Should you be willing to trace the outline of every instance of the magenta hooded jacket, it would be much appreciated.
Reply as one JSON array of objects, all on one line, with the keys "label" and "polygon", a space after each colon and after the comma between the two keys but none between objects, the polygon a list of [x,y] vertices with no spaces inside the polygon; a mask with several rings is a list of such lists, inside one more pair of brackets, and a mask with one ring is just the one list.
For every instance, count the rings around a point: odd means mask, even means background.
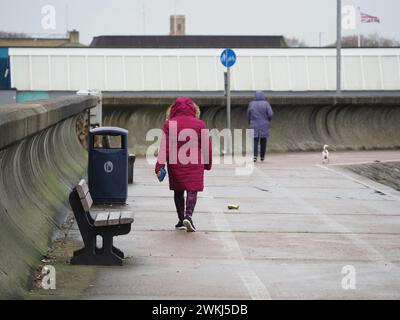
[{"label": "magenta hooded jacket", "polygon": [[163,135],[157,162],[155,168],[155,173],[159,172],[161,168],[167,165],[167,169],[169,180],[169,186],[171,190],[203,191],[204,187],[204,170],[211,170],[212,162],[212,146],[209,134],[204,122],[196,118],[196,111],[192,100],[186,97],[179,97],[171,107],[169,119],[165,121],[163,128]]}]

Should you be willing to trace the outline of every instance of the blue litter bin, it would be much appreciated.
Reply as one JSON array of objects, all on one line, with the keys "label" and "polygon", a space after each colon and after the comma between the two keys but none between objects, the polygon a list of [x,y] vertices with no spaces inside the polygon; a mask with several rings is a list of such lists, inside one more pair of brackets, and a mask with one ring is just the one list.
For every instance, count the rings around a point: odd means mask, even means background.
[{"label": "blue litter bin", "polygon": [[94,204],[117,203],[126,203],[128,186],[128,131],[124,129],[116,127],[98,127],[100,128],[91,129],[89,133],[89,155],[88,170],[89,188]]}]

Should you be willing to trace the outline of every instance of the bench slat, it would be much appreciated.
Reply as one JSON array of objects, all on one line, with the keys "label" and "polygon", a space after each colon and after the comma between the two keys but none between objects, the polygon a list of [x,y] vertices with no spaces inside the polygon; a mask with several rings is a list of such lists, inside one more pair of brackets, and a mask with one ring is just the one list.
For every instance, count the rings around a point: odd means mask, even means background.
[{"label": "bench slat", "polygon": [[126,212],[121,212],[120,219],[120,224],[129,224],[133,223],[134,220],[132,216],[131,212],[130,212],[124,211]]},{"label": "bench slat", "polygon": [[110,212],[108,220],[108,225],[119,225],[120,223],[120,217],[121,213],[119,212]]},{"label": "bench slat", "polygon": [[97,214],[96,217],[94,224],[96,226],[107,226],[109,214],[108,212],[101,212]]},{"label": "bench slat", "polygon": [[76,187],[76,189],[80,198],[81,199],[82,199],[88,194],[89,190],[88,186],[85,180],[83,178],[78,184]]},{"label": "bench slat", "polygon": [[92,207],[93,201],[91,197],[90,193],[87,193],[85,197],[82,199],[81,200],[82,206],[85,211],[85,212],[89,212],[90,208]]}]

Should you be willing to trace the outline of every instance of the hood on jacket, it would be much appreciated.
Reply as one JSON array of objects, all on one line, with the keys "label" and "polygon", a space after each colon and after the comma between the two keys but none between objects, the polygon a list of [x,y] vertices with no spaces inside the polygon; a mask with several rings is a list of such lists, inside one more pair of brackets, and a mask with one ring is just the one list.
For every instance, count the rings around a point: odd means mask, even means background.
[{"label": "hood on jacket", "polygon": [[265,93],[262,91],[256,91],[255,95],[254,100],[266,100]]},{"label": "hood on jacket", "polygon": [[195,117],[196,113],[196,110],[193,102],[190,98],[186,97],[180,97],[175,100],[175,101],[171,108],[170,115],[170,119],[177,116],[191,116]]}]

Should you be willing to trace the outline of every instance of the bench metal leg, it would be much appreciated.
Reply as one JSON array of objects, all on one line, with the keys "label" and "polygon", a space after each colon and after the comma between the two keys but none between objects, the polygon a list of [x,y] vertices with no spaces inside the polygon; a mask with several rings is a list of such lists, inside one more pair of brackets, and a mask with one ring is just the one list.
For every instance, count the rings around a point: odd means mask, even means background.
[{"label": "bench metal leg", "polygon": [[85,252],[84,252],[79,255],[75,256],[71,258],[71,264],[76,265],[103,265],[110,266],[115,265],[122,266],[123,262],[122,258],[118,256],[112,252],[105,252],[101,254],[93,254]]},{"label": "bench metal leg", "polygon": [[118,248],[114,246],[112,248],[113,253],[117,254],[120,258],[124,259],[125,257],[123,252]]},{"label": "bench metal leg", "polygon": [[85,248],[81,248],[81,249],[74,251],[73,254],[74,257],[82,254],[85,250]]},{"label": "bench metal leg", "polygon": [[86,253],[71,258],[71,264],[76,265],[91,265],[118,266],[122,266],[123,262],[121,258],[114,254],[113,253],[109,254],[101,254],[97,255],[85,254]]},{"label": "bench metal leg", "polygon": [[[124,259],[124,256],[125,258],[123,251],[118,248],[114,246],[112,246],[112,252],[121,258]],[[104,248],[105,247],[101,248],[96,247],[95,251],[97,255],[104,254]]]},{"label": "bench metal leg", "polygon": [[76,257],[81,256],[79,255],[85,254],[90,255],[95,253],[96,247],[96,238],[91,238],[87,236],[85,236],[84,238],[83,236],[84,243],[84,247],[78,250],[74,251],[73,256]]},{"label": "bench metal leg", "polygon": [[96,248],[96,238],[95,236],[92,241],[85,243],[90,245],[85,247],[74,252],[74,255],[71,259],[71,264],[76,265],[117,265],[121,266],[123,264],[123,260],[124,255],[122,251],[117,248],[113,246],[113,236],[103,236],[103,248]]},{"label": "bench metal leg", "polygon": [[[104,251],[102,255],[101,256],[108,265],[114,265],[114,264],[118,265],[122,265],[122,257],[119,256],[118,252],[120,252],[120,250],[114,247],[113,244],[113,236],[106,236],[106,234],[103,238],[103,247]],[[114,248],[118,250],[114,251]]]}]

